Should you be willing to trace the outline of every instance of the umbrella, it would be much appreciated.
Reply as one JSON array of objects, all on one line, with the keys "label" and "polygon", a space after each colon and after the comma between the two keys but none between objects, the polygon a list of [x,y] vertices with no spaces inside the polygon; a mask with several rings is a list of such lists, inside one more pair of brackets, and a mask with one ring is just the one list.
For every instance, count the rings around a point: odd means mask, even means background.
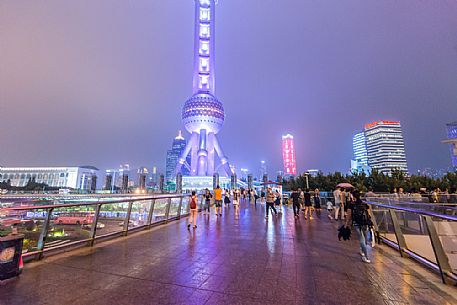
[{"label": "umbrella", "polygon": [[340,183],[335,187],[340,188],[354,188],[354,186],[349,183]]}]

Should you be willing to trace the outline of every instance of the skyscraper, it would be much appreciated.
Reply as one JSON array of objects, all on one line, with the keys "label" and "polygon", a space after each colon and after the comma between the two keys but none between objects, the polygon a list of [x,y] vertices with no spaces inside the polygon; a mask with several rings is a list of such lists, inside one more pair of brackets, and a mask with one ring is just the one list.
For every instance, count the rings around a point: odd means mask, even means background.
[{"label": "skyscraper", "polygon": [[[216,136],[221,129],[225,119],[225,115],[223,105],[215,96],[215,75],[214,71],[215,61],[215,0],[195,0],[195,24],[193,90],[193,95],[185,103],[182,112],[182,121],[186,129],[191,135],[190,139],[180,157],[177,164],[175,173],[182,172],[183,167],[189,169],[191,176],[211,176],[219,171],[220,167],[228,175],[234,174],[228,161]],[[186,158],[187,156],[191,156],[190,165]],[[216,154],[220,162],[216,164]]]},{"label": "skyscraper", "polygon": [[457,169],[457,121],[452,123],[446,124],[447,130],[447,140],[443,141],[445,143],[449,144],[451,155],[451,159],[452,165],[456,171]]},{"label": "skyscraper", "polygon": [[367,151],[365,133],[361,132],[354,135],[353,140],[353,159],[351,163],[351,170],[357,172],[370,172],[370,168],[368,165],[368,156]]},{"label": "skyscraper", "polygon": [[[177,136],[173,141],[171,149],[167,151],[166,165],[165,182],[174,182],[175,180],[176,174],[175,170],[178,162],[179,157],[181,156],[186,146],[186,141],[182,135],[180,130]],[[183,175],[188,175],[189,171],[185,168],[183,170]]]},{"label": "skyscraper", "polygon": [[295,149],[293,136],[289,134],[282,136],[282,151],[283,157],[284,171],[285,175],[295,175],[297,174]]},{"label": "skyscraper", "polygon": [[364,126],[364,134],[366,141],[366,146],[368,165],[373,169],[385,174],[390,174],[392,170],[399,170],[407,174],[408,170],[405,148],[401,125],[399,121],[377,121]]}]

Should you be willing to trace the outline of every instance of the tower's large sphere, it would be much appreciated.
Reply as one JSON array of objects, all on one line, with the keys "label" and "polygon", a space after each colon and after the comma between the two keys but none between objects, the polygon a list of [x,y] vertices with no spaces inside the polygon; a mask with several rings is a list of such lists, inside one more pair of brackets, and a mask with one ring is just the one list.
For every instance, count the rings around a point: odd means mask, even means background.
[{"label": "tower's large sphere", "polygon": [[216,134],[219,132],[223,125],[225,117],[224,110],[221,102],[214,96],[208,93],[198,93],[193,95],[190,99],[186,101],[182,111],[182,120],[185,127],[188,132],[200,132],[200,130],[205,129],[208,133],[212,132]]}]

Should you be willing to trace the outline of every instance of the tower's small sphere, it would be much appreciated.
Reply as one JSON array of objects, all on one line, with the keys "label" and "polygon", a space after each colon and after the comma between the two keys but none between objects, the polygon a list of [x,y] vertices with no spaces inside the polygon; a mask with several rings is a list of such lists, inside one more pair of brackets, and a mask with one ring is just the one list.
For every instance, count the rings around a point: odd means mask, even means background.
[{"label": "tower's small sphere", "polygon": [[188,132],[200,132],[200,130],[205,129],[208,133],[212,132],[216,134],[219,132],[223,125],[225,116],[222,104],[216,97],[208,93],[197,93],[188,100],[186,101],[182,111],[182,120],[185,127]]}]

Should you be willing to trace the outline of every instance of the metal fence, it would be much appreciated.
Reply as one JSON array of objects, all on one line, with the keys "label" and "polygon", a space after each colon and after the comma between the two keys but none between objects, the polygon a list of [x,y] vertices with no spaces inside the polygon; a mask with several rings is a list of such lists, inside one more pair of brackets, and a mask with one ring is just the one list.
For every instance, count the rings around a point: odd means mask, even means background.
[{"label": "metal fence", "polygon": [[44,253],[54,251],[63,250],[70,247],[76,247],[85,245],[92,246],[96,240],[121,236],[126,236],[129,232],[146,229],[178,219],[189,214],[189,195],[178,195],[169,194],[135,198],[129,197],[116,200],[100,200],[93,202],[80,202],[61,204],[43,204],[6,208],[0,209],[3,214],[3,223],[13,222],[19,233],[25,235],[23,256],[26,260],[35,259],[41,259]]},{"label": "metal fence", "polygon": [[421,263],[426,265],[439,272],[444,283],[456,285],[457,281],[457,217],[453,213],[455,209],[450,209],[444,205],[441,210],[436,210],[436,204],[427,204],[427,206],[417,206],[417,203],[395,205],[369,201],[371,208],[372,217],[374,224],[374,228],[377,239],[397,249],[402,257],[410,257]]}]

